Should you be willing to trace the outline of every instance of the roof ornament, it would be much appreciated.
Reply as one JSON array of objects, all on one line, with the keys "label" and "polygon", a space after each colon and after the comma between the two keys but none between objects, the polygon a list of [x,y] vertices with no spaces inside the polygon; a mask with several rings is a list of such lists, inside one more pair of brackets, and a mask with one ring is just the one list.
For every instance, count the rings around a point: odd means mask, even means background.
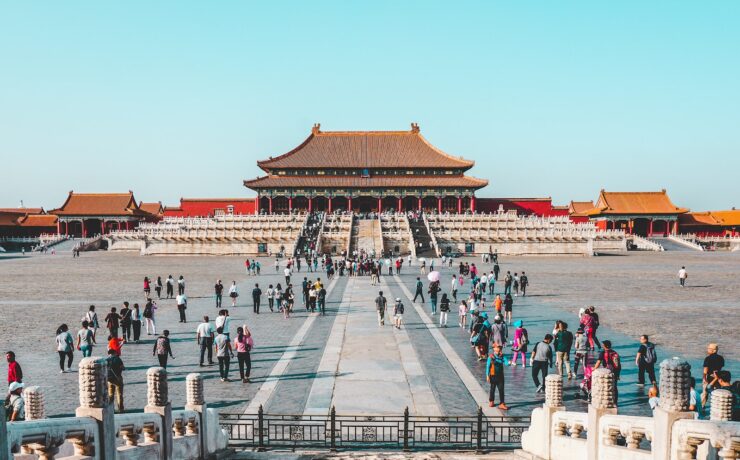
[{"label": "roof ornament", "polygon": [[419,133],[420,131],[420,129],[418,123],[412,122],[411,125],[411,132],[414,133]]},{"label": "roof ornament", "polygon": [[314,134],[315,135],[320,133],[320,123],[315,123],[312,128],[312,134]]}]

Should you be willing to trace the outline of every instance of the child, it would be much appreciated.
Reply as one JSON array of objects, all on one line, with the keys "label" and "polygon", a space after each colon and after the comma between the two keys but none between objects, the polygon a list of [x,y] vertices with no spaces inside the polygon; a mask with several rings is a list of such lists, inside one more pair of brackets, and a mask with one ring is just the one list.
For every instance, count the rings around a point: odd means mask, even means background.
[{"label": "child", "polygon": [[467,324],[467,311],[468,313],[467,303],[463,300],[462,299],[461,303],[458,308],[459,323],[459,327],[464,328],[466,328]]},{"label": "child", "polygon": [[655,410],[659,403],[658,390],[657,386],[653,386],[649,389],[648,394],[649,398],[648,402],[651,409],[651,410]]}]

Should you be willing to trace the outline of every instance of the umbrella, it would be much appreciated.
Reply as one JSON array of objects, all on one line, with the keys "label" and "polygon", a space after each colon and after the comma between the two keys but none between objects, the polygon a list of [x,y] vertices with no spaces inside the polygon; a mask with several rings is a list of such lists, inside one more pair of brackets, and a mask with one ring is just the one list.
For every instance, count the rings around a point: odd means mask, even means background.
[{"label": "umbrella", "polygon": [[437,271],[433,271],[428,274],[428,280],[432,282],[439,282],[440,280],[440,273]]}]

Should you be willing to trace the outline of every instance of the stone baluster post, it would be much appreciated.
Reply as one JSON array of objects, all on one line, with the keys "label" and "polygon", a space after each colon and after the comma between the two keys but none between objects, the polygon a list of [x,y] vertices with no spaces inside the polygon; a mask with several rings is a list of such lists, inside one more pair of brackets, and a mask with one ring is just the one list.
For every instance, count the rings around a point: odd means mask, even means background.
[{"label": "stone baluster post", "polygon": [[661,362],[660,367],[660,378],[659,387],[661,392],[659,405],[653,412],[655,430],[652,442],[652,450],[656,460],[671,458],[671,449],[672,427],[675,422],[680,419],[693,419],[693,412],[688,411],[690,391],[690,364],[684,360],[675,357]]},{"label": "stone baluster post", "polygon": [[729,390],[718,389],[711,392],[711,397],[710,420],[715,421],[732,421],[733,401],[733,395]]},{"label": "stone baluster post", "polygon": [[567,410],[564,405],[562,396],[563,390],[563,385],[562,376],[558,374],[549,374],[545,379],[545,401],[543,408],[545,434],[541,448],[543,450],[538,455],[544,458],[550,458],[550,452],[553,434],[552,420],[555,412]]},{"label": "stone baluster post", "polygon": [[[95,441],[99,458],[116,458],[116,433],[114,419],[114,408],[108,397],[107,386],[108,362],[106,358],[98,357],[86,357],[79,362],[79,393],[80,405],[76,410],[76,417],[90,417],[98,421],[98,430]],[[89,450],[89,446],[76,446],[76,450]]]},{"label": "stone baluster post", "polygon": [[23,397],[25,402],[25,420],[29,421],[42,419],[45,418],[44,396],[39,386],[31,386],[24,389],[23,393],[24,393]]},{"label": "stone baluster post", "polygon": [[601,416],[616,414],[617,410],[614,401],[614,376],[611,371],[605,368],[598,368],[592,372],[591,395],[591,402],[588,407],[587,448],[587,458],[598,458],[599,442],[599,424]]},{"label": "stone baluster post", "polygon": [[173,424],[171,403],[168,396],[168,392],[167,371],[162,367],[152,367],[147,370],[147,404],[144,409],[144,413],[154,413],[160,415],[162,419],[162,430],[160,434],[160,441],[163,453],[162,460],[171,460],[173,447]]},{"label": "stone baluster post", "polygon": [[186,378],[186,404],[184,408],[198,412],[200,419],[200,440],[201,456],[206,457],[210,451],[210,447],[208,443],[207,414],[207,405],[204,399],[204,381],[202,375],[198,373],[189,373]]}]

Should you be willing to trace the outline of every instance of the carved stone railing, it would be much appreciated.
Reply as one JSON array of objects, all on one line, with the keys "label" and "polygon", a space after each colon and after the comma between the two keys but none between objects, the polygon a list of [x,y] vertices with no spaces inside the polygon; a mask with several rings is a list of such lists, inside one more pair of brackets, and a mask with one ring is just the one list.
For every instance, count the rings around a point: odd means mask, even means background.
[{"label": "carved stone railing", "polygon": [[[652,417],[639,417],[619,415],[606,415],[599,420],[599,435],[601,440],[600,451],[602,455],[608,458],[638,458],[653,459],[652,449],[641,449],[641,445],[646,444],[642,441],[652,441],[654,436],[654,421]],[[618,445],[618,440],[624,438],[625,446]]]},{"label": "carved stone railing", "polygon": [[8,441],[7,446],[0,446],[3,449],[7,449],[12,454],[32,454],[43,460],[54,459],[59,452],[61,446],[67,442],[73,443],[74,455],[79,459],[94,458],[95,446],[98,441],[98,425],[95,419],[84,417],[66,417],[60,418],[18,422],[8,422]]},{"label": "carved stone railing", "polygon": [[671,458],[682,459],[714,458],[723,459],[735,459],[740,457],[740,422],[693,420],[679,420],[674,424],[671,442]]},{"label": "carved stone railing", "polygon": [[161,442],[162,430],[162,418],[156,414],[140,413],[131,413],[129,414],[117,414],[115,417],[115,424],[116,436],[118,439],[116,453],[117,459],[160,458],[162,454],[163,446]]}]

